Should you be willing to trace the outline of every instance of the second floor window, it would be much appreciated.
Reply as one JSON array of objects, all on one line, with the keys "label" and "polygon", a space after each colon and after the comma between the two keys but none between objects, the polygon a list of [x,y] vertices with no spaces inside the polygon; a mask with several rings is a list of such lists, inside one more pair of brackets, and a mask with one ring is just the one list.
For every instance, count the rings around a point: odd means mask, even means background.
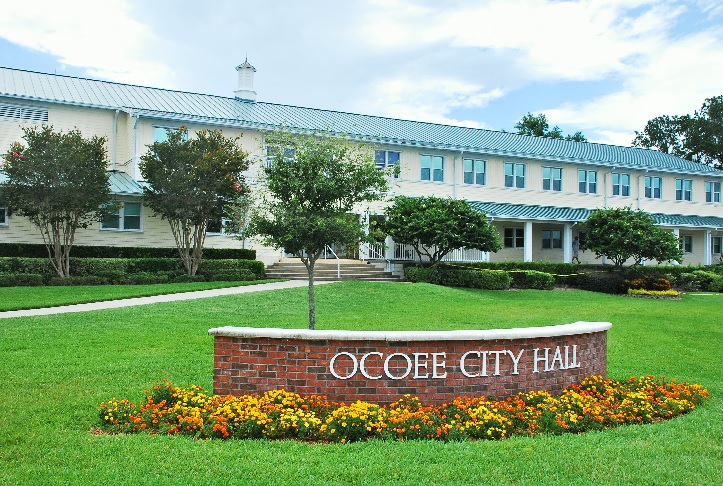
[{"label": "second floor window", "polygon": [[525,164],[519,163],[512,163],[506,162],[504,165],[505,183],[505,187],[525,188]]},{"label": "second floor window", "polygon": [[[173,127],[153,126],[153,142],[164,142],[168,140],[168,131],[173,131],[179,128]],[[187,139],[187,133],[186,136]]]},{"label": "second floor window", "polygon": [[630,196],[630,174],[624,173],[612,173],[612,194],[616,196],[622,196],[626,197]]},{"label": "second floor window", "polygon": [[130,231],[141,231],[141,204],[132,202],[122,202],[115,212],[107,216],[101,223],[101,229],[107,230]]},{"label": "second floor window", "polygon": [[524,228],[504,228],[504,248],[524,248]]},{"label": "second floor window", "polygon": [[[400,161],[400,152],[391,151],[387,151],[377,150],[375,153],[375,163],[377,168],[381,170],[388,168],[392,168],[399,165]],[[394,176],[398,178],[398,175]]]},{"label": "second floor window", "polygon": [[662,180],[660,177],[650,176],[645,176],[645,197],[653,199],[662,199]]},{"label": "second floor window", "polygon": [[464,183],[469,184],[486,185],[486,163],[484,160],[468,159],[463,159]]},{"label": "second floor window", "polygon": [[692,180],[688,179],[676,179],[676,201],[692,201]]},{"label": "second floor window", "polygon": [[543,174],[542,178],[543,186],[543,190],[562,191],[562,168],[554,167],[543,167],[542,170]]},{"label": "second floor window", "polygon": [[424,181],[429,181],[442,182],[444,179],[444,158],[441,156],[421,155],[421,172],[420,179]]},{"label": "second floor window", "polygon": [[584,193],[597,194],[597,171],[591,170],[584,170],[580,169],[582,170],[578,170],[579,192]]},{"label": "second floor window", "polygon": [[0,226],[8,226],[7,208],[3,207],[0,206]]},{"label": "second floor window", "polygon": [[706,181],[705,185],[706,189],[706,202],[721,203],[721,183],[719,182]]}]

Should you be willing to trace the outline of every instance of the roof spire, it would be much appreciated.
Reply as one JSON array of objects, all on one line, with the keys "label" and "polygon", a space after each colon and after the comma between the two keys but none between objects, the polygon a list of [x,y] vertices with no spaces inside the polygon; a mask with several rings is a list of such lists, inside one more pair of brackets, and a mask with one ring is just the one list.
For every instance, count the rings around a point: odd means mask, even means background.
[{"label": "roof spire", "polygon": [[247,54],[244,62],[236,67],[238,74],[238,88],[234,93],[236,98],[248,101],[256,101],[256,93],[253,88],[254,78],[254,74],[257,69],[248,62],[248,56]]}]

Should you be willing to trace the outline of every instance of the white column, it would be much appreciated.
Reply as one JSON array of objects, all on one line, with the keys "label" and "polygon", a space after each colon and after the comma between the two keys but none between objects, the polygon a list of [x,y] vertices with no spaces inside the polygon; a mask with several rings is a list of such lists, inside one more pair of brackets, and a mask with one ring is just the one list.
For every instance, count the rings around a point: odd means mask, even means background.
[{"label": "white column", "polygon": [[571,263],[572,259],[572,224],[565,222],[563,232],[563,263]]},{"label": "white column", "polygon": [[532,250],[533,242],[533,234],[532,222],[528,221],[524,223],[524,261],[529,262],[533,261],[533,254]]},{"label": "white column", "polygon": [[393,239],[389,236],[388,235],[385,239],[385,258],[388,260],[393,260],[395,256],[395,244]]},{"label": "white column", "polygon": [[704,265],[712,265],[712,248],[711,246],[712,242],[711,240],[712,234],[710,230],[706,230],[704,234],[705,241],[704,244],[704,249],[705,253],[704,258]]},{"label": "white column", "polygon": [[[674,228],[672,231],[675,238],[679,240],[680,236],[680,232],[679,228]],[[672,265],[677,265],[680,263],[674,260],[672,261]]]}]

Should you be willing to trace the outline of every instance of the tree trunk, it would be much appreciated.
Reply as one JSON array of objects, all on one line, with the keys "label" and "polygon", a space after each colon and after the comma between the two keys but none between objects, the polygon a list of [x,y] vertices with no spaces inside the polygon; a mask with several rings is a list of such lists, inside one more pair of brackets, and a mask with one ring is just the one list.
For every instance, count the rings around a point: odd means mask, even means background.
[{"label": "tree trunk", "polygon": [[314,269],[316,258],[310,256],[305,263],[308,272],[309,282],[308,288],[309,308],[309,329],[314,331],[315,327],[315,302],[314,279]]}]

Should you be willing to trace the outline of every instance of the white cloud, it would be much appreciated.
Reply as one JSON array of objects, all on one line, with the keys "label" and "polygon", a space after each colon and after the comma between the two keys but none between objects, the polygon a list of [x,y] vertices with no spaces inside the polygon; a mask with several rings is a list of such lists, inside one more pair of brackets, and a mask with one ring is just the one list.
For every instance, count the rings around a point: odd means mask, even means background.
[{"label": "white cloud", "polygon": [[[398,1],[379,3],[378,7],[381,11],[369,16],[363,28],[370,41],[380,49],[405,50],[420,50],[439,43],[452,48],[467,48],[507,52],[509,61],[523,66],[530,81],[543,79],[587,80],[600,78],[626,69],[626,59],[648,52],[659,40],[657,32],[664,30],[685,8],[648,0],[589,0],[560,2],[545,0],[493,0],[481,2],[466,2],[455,8],[443,3],[435,10],[415,6],[413,2]],[[633,16],[629,13],[640,7],[646,8],[643,12]]]},{"label": "white cloud", "polygon": [[93,0],[25,1],[7,2],[2,8],[0,19],[0,36],[13,43],[58,57],[62,64],[87,69],[89,75],[124,82],[170,87],[175,84],[173,70],[168,66],[153,59],[151,53],[160,43],[149,27],[133,19],[130,7],[122,1],[108,2]]},{"label": "white cloud", "polygon": [[423,79],[402,77],[380,79],[373,85],[369,98],[375,101],[366,104],[366,110],[392,117],[446,124],[462,125],[478,128],[484,128],[483,124],[478,121],[453,119],[446,116],[454,107],[484,107],[491,101],[505,95],[504,91],[498,88],[486,90],[481,86],[451,78],[443,77],[427,77]]},{"label": "white cloud", "polygon": [[[603,136],[602,141],[629,145],[635,130],[641,131],[649,119],[662,115],[680,115],[690,113],[700,108],[705,98],[722,94],[720,81],[723,77],[723,32],[711,30],[690,35],[678,40],[669,39],[658,47],[656,51],[640,62],[637,70],[631,71],[623,89],[580,104],[568,104],[545,111],[551,123],[577,126],[584,130],[592,130]],[[620,142],[625,133],[626,141]],[[610,138],[602,134],[609,133]]]}]

